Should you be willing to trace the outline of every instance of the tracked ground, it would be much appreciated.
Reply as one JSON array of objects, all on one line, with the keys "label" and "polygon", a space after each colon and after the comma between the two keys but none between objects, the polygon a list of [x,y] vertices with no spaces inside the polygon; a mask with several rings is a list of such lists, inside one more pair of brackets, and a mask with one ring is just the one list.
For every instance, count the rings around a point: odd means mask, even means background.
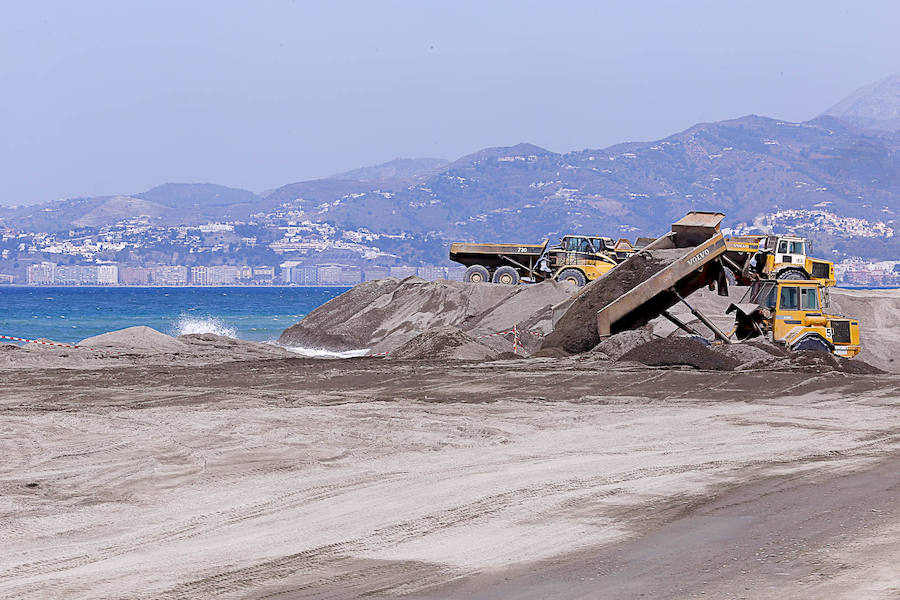
[{"label": "tracked ground", "polygon": [[[896,547],[882,541],[899,517],[885,508],[895,491],[883,477],[868,495],[841,481],[870,482],[864,475],[900,452],[899,376],[797,371],[700,371],[688,368],[649,368],[582,357],[467,363],[296,359],[247,361],[202,366],[144,365],[88,370],[45,369],[0,371],[0,538],[4,543],[0,583],[1,597],[251,598],[456,597],[491,597],[526,572],[542,576],[552,598],[579,597],[596,590],[581,581],[589,567],[622,587],[628,580],[622,557],[639,573],[641,561],[685,542],[683,520],[698,514],[716,561],[727,554],[728,537],[716,537],[701,516],[710,509],[736,528],[748,518],[763,519],[772,490],[787,490],[795,480],[803,494],[832,493],[836,511],[843,500],[880,521],[848,520],[840,536],[804,535],[798,560],[828,552],[819,571],[790,567],[803,576],[784,598],[825,590],[854,591],[852,574],[865,575],[867,598],[890,592]],[[749,582],[773,579],[744,549],[732,571]],[[709,574],[675,569],[681,588],[698,594]],[[774,530],[765,552],[787,553],[793,537]],[[750,514],[714,508],[734,493]],[[824,517],[811,508],[806,517],[812,525]]]}]

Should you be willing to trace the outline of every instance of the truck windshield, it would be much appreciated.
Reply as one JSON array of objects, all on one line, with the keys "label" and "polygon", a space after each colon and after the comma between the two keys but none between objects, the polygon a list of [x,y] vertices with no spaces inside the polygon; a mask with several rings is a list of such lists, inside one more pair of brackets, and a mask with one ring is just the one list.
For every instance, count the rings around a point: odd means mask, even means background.
[{"label": "truck windshield", "polygon": [[566,237],[564,244],[565,250],[569,252],[590,253],[594,253],[594,250],[589,240],[583,237]]},{"label": "truck windshield", "polygon": [[804,240],[783,240],[779,240],[777,252],[781,254],[792,254],[805,255]]},{"label": "truck windshield", "polygon": [[819,310],[818,296],[815,288],[800,288],[800,301],[802,310]]},{"label": "truck windshield", "polygon": [[799,302],[799,289],[793,286],[787,287],[781,287],[779,306],[779,310],[799,310],[800,305]]}]

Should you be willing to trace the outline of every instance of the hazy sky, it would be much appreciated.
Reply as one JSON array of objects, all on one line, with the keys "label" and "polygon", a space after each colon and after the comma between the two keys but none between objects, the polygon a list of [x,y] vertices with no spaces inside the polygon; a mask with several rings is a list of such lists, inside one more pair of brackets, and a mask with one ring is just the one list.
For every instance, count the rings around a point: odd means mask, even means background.
[{"label": "hazy sky", "polygon": [[434,156],[452,159],[484,147],[529,142],[557,151],[598,148],[622,141],[658,139],[695,124],[754,113],[791,120],[810,119],[856,88],[900,70],[900,2],[627,1],[619,2],[442,2],[132,1],[0,2],[0,204],[22,204],[73,196],[140,192],[162,182],[214,182],[256,191],[402,157]]}]

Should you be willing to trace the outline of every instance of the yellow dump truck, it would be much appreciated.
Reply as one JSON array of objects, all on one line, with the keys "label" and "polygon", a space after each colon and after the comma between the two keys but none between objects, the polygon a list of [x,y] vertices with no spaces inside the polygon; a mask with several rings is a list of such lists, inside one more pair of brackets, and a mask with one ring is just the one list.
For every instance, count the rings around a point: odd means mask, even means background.
[{"label": "yellow dump truck", "polygon": [[744,273],[745,277],[754,274],[757,278],[784,280],[815,280],[827,286],[836,285],[833,262],[810,257],[811,245],[810,241],[801,237],[785,235],[749,235],[726,238],[726,248],[730,253],[751,255],[750,260],[736,261],[745,266]]},{"label": "yellow dump truck", "polygon": [[821,282],[794,280],[760,280],[753,283],[745,296],[748,301],[729,305],[726,314],[734,313],[736,318],[735,334],[738,341],[763,336],[792,350],[812,350],[830,352],[842,357],[851,358],[860,352],[859,324],[857,320],[827,313],[827,288]]},{"label": "yellow dump truck", "polygon": [[581,286],[605,274],[617,264],[636,251],[626,239],[615,241],[608,237],[580,235],[565,235],[557,245],[548,247],[549,239],[540,244],[452,243],[449,254],[450,260],[465,265],[467,269],[464,275],[464,282],[489,282],[514,285],[523,282],[538,282],[546,279],[567,280]]},{"label": "yellow dump truck", "polygon": [[[732,343],[732,335],[741,340],[764,336],[793,350],[818,350],[849,358],[860,353],[859,320],[827,313],[829,284],[819,279],[760,279],[758,275],[746,276],[747,264],[757,254],[729,243],[720,231],[722,213],[692,212],[672,225],[672,232],[647,245],[642,251],[656,257],[661,251],[669,257],[669,262],[661,263],[643,279],[598,309],[596,313],[596,331],[599,338],[644,325],[656,316],[663,316],[690,334],[697,333],[667,310],[681,302],[724,343]],[[704,287],[717,288],[720,295],[727,295],[729,270],[738,285],[749,285],[747,301],[730,305],[726,314],[735,313],[735,330],[731,335],[724,332],[686,300],[692,293]],[[602,295],[602,281],[595,286],[588,286],[571,298],[553,307],[554,327],[565,318],[571,306],[577,306],[579,296]],[[617,275],[613,272],[606,281],[614,281]]]}]

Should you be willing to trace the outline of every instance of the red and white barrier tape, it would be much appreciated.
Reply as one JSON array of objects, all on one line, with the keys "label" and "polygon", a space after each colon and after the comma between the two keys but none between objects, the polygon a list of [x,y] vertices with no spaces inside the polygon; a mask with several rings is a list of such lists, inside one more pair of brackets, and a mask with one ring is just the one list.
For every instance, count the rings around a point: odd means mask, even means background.
[{"label": "red and white barrier tape", "polygon": [[118,352],[112,352],[104,350],[100,350],[83,346],[66,344],[46,341],[28,339],[10,336],[0,335],[0,339],[6,339],[16,341],[32,343],[43,345],[57,346],[62,347],[76,349],[81,349],[101,353],[118,354]]},{"label": "red and white barrier tape", "polygon": [[[547,335],[539,331],[519,329],[516,325],[511,329],[492,333],[476,337],[476,340],[484,339],[490,337],[512,334],[513,336],[513,353],[518,355],[518,348],[521,344],[518,334],[525,333],[540,337],[544,337]],[[386,356],[391,352],[379,352],[381,353],[368,354],[367,357],[382,357]]]}]

